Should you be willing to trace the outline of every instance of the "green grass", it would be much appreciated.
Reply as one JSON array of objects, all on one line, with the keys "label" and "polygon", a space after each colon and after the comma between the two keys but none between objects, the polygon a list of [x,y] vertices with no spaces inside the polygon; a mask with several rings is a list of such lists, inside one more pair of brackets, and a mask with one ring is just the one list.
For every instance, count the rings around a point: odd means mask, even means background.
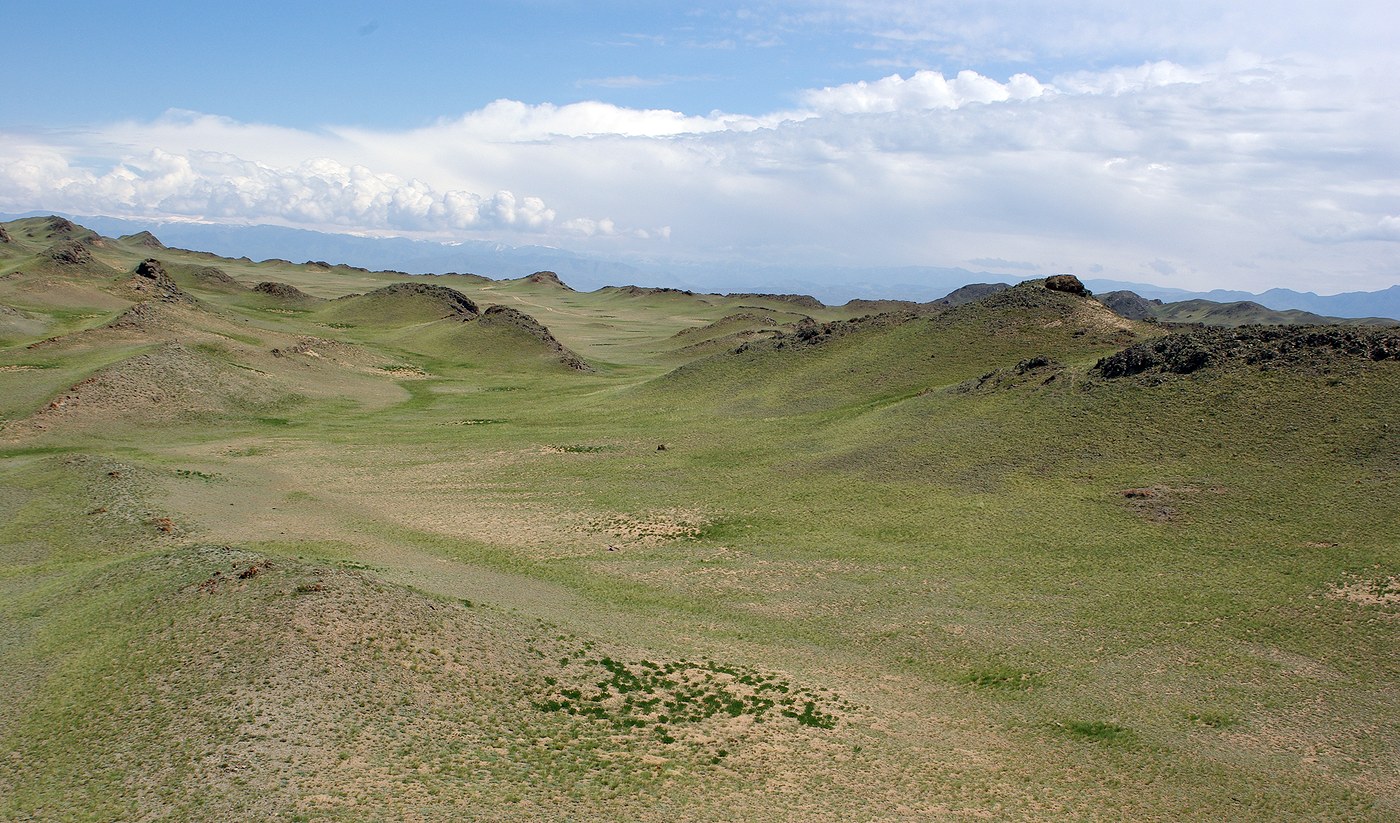
[{"label": "green grass", "polygon": [[[812,346],[790,340],[683,353],[687,338],[751,327],[748,320],[675,336],[744,311],[792,323],[792,305],[754,298],[567,291],[515,281],[444,278],[480,305],[509,304],[532,315],[598,369],[576,374],[507,331],[406,316],[340,319],[263,312],[237,292],[191,289],[207,308],[194,351],[291,394],[274,407],[229,406],[206,418],[75,417],[7,434],[0,448],[0,670],[10,673],[0,707],[0,817],[8,819],[363,819],[380,817],[546,819],[566,807],[589,819],[888,819],[983,814],[1003,819],[1101,819],[1105,809],[1139,820],[1395,819],[1399,607],[1400,546],[1400,369],[1392,361],[1266,372],[1244,366],[1158,381],[1090,379],[1095,360],[1154,327],[1114,328],[1072,297],[1021,292],[927,319],[861,327]],[[158,329],[142,339],[0,350],[0,363],[45,366],[0,374],[0,414],[18,422],[85,377],[164,342]],[[171,265],[216,265],[244,283],[283,280],[321,298],[373,290],[402,276],[222,260],[171,250]],[[270,355],[308,335],[353,344],[342,359]],[[1036,355],[1063,363],[1054,380],[1015,367]]]}]

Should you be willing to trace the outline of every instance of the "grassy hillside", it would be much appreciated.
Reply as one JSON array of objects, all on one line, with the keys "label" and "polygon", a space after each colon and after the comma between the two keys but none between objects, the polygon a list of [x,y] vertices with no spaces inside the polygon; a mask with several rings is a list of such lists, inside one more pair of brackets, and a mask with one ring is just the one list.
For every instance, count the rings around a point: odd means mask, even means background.
[{"label": "grassy hillside", "polygon": [[[759,295],[723,296],[619,287],[581,294],[550,278],[413,277],[330,266],[229,260],[32,220],[6,224],[15,251],[0,264],[0,581],[0,820],[914,820],[1400,820],[1400,517],[1400,335],[1349,328],[1179,333],[1115,316],[1096,301],[1031,282],[957,305],[873,315]],[[76,237],[108,271],[30,279],[53,246]],[[149,294],[130,287],[143,260],[157,259],[173,285]]]}]

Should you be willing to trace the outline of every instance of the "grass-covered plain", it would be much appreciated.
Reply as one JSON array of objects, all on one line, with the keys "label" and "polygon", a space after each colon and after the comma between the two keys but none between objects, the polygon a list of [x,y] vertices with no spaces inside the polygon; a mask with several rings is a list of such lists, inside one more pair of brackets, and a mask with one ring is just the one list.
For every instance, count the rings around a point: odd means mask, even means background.
[{"label": "grass-covered plain", "polygon": [[[1325,355],[1273,367],[1230,361],[1189,373],[1104,379],[1092,370],[1098,359],[1165,330],[1122,320],[1091,300],[1030,285],[940,313],[824,326],[851,313],[775,299],[619,289],[577,294],[549,278],[434,277],[477,305],[513,307],[540,322],[586,369],[519,323],[494,324],[420,292],[376,303],[376,289],[420,278],[334,267],[225,260],[36,220],[12,222],[0,266],[0,618],[0,819],[78,820],[646,819],[1395,820],[1400,812],[1400,362]],[[159,259],[170,283],[142,293],[131,274],[145,257]],[[47,251],[87,236],[91,261],[61,262]]]}]

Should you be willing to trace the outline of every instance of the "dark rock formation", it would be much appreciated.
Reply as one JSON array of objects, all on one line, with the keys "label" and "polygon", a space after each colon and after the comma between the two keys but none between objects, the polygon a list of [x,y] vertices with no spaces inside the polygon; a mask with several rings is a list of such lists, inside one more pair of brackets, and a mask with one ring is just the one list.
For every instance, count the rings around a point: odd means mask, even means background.
[{"label": "dark rock formation", "polygon": [[87,246],[75,240],[66,240],[55,244],[45,251],[45,255],[58,264],[67,266],[74,265],[81,265],[94,262],[93,255]]},{"label": "dark rock formation", "polygon": [[527,282],[534,284],[551,286],[567,290],[572,291],[571,287],[564,283],[555,272],[549,271],[538,271],[525,278]]},{"label": "dark rock formation", "polygon": [[1055,291],[1059,291],[1081,296],[1090,296],[1091,293],[1076,276],[1067,274],[1061,274],[1047,277],[1044,282],[1045,288]]},{"label": "dark rock formation", "polygon": [[151,257],[138,264],[128,285],[141,296],[169,302],[192,302],[191,298],[179,288],[169,276],[161,262]]},{"label": "dark rock formation", "polygon": [[543,343],[551,351],[557,355],[561,363],[577,371],[594,371],[591,367],[576,354],[559,342],[546,327],[529,315],[511,307],[496,305],[487,308],[480,318],[482,324],[490,326],[507,326],[523,331]]},{"label": "dark rock formation", "polygon": [[1204,369],[1240,364],[1260,367],[1307,368],[1326,367],[1344,361],[1400,360],[1400,329],[1329,326],[1246,326],[1237,328],[1203,328],[1169,335],[1133,345],[1099,361],[1091,372],[1107,380],[1145,374],[1191,374]]},{"label": "dark rock formation", "polygon": [[405,298],[422,297],[437,301],[447,312],[446,317],[457,317],[461,319],[471,319],[481,314],[478,306],[467,296],[451,288],[418,282],[405,282],[392,284],[365,294],[363,298]]},{"label": "dark rock formation", "polygon": [[45,227],[52,235],[69,235],[78,231],[79,227],[67,219],[55,215],[48,218]]}]

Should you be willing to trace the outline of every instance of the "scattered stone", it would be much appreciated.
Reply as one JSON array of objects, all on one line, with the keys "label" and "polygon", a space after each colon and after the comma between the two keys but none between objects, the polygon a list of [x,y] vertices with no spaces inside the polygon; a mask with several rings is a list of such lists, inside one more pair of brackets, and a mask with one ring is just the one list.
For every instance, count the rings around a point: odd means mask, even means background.
[{"label": "scattered stone", "polygon": [[242,580],[246,580],[254,578],[272,566],[271,561],[265,560],[259,563],[255,563],[249,566],[238,574],[238,578]]},{"label": "scattered stone", "polygon": [[657,451],[667,451],[668,447],[664,444],[659,444],[657,447]]},{"label": "scattered stone", "polygon": [[7,244],[12,242],[12,239],[8,232],[4,226],[0,226],[0,243]]}]

